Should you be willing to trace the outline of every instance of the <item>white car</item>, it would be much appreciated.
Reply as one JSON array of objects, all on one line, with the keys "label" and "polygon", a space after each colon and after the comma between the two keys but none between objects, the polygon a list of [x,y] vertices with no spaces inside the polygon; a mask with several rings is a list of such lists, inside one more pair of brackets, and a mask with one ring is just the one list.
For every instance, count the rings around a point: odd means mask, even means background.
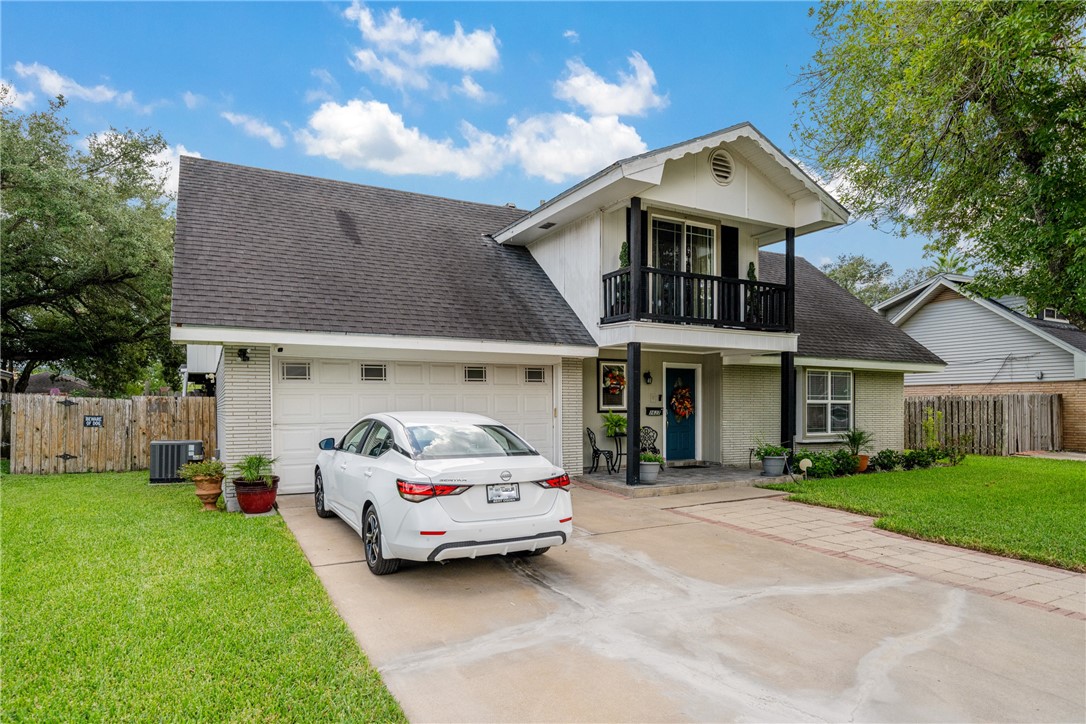
[{"label": "white car", "polygon": [[396,572],[401,560],[436,561],[496,554],[540,555],[551,547],[567,543],[572,533],[572,508],[569,477],[501,423],[478,414],[444,412],[395,412],[369,415],[355,425],[338,441],[331,437],[321,441],[316,465],[314,491],[316,512],[323,519],[337,514],[363,538],[368,567],[376,576]]}]

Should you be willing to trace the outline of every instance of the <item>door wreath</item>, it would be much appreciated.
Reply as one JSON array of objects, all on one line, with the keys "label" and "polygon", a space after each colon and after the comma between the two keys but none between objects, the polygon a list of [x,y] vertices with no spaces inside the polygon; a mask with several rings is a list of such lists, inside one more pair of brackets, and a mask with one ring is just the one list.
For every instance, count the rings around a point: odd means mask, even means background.
[{"label": "door wreath", "polygon": [[670,400],[670,407],[676,418],[680,421],[684,420],[694,414],[694,404],[690,393],[690,389],[680,381],[676,386],[672,393]]}]

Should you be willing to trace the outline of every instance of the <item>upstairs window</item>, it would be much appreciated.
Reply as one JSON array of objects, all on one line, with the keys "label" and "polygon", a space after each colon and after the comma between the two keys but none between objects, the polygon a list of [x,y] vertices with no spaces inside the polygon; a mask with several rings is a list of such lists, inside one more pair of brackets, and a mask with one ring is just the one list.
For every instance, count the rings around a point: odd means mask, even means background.
[{"label": "upstairs window", "polygon": [[851,429],[853,416],[853,377],[850,371],[808,370],[806,374],[806,433],[812,435],[844,433]]}]

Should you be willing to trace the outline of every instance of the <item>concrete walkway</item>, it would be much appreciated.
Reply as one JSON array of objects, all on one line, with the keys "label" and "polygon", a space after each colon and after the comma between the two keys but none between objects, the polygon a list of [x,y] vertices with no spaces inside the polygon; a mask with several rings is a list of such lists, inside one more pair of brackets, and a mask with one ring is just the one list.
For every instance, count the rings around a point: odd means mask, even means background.
[{"label": "concrete walkway", "polygon": [[[437,564],[407,564],[395,576],[373,577],[365,567],[361,540],[342,521],[317,519],[310,496],[281,496],[280,510],[338,610],[413,722],[906,721],[1012,721],[1081,722],[1086,720],[1086,626],[1074,617],[976,593],[974,588],[903,569],[920,550],[899,551],[900,571],[855,554],[860,545],[832,551],[830,538],[864,531],[832,510],[824,520],[799,520],[804,507],[774,499],[775,492],[739,488],[629,500],[594,488],[574,488],[574,540],[534,560],[491,558]],[[917,542],[876,532],[875,548]],[[790,540],[779,529],[793,525],[814,537]]]}]

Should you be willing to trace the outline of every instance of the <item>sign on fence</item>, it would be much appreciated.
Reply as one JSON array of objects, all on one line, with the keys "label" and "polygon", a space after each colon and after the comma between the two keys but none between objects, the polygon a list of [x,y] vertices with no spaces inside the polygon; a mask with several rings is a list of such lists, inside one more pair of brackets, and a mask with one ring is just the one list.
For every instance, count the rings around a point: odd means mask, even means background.
[{"label": "sign on fence", "polygon": [[966,453],[986,455],[1009,455],[1032,450],[1062,450],[1060,394],[1007,394],[998,395],[906,397],[904,407],[905,447],[916,449],[924,446],[923,425],[929,410],[942,420],[935,428],[939,442],[960,441]]},{"label": "sign on fence", "polygon": [[204,397],[137,397],[129,399],[84,398],[18,394],[10,396],[11,432],[11,473],[42,473],[124,471],[150,468],[150,441],[155,440],[204,440],[205,450],[216,450],[216,422],[215,399]]}]

